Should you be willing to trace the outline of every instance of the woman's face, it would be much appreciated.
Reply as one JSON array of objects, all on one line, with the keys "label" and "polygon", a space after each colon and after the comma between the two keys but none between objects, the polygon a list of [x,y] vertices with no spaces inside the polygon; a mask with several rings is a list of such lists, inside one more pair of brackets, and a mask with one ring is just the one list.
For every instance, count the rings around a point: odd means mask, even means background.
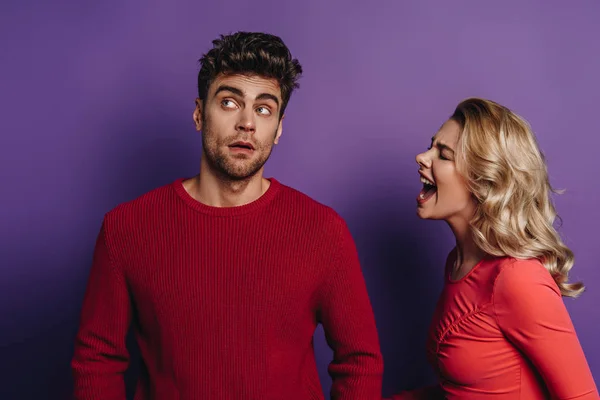
[{"label": "woman's face", "polygon": [[424,152],[417,155],[416,160],[419,165],[419,171],[423,187],[417,198],[417,214],[420,218],[427,219],[445,220],[450,223],[455,222],[468,223],[474,213],[476,204],[472,195],[469,191],[464,177],[458,172],[455,162],[455,151],[461,129],[460,125],[454,120],[447,120],[432,139],[431,146]]}]

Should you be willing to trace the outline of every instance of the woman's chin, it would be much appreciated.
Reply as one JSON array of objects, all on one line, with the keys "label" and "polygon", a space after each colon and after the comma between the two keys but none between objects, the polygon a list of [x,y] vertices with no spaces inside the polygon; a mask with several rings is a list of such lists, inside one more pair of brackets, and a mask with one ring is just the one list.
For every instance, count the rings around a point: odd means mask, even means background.
[{"label": "woman's chin", "polygon": [[430,214],[427,210],[422,207],[417,207],[417,211],[416,212],[417,216],[421,219],[431,219]]}]

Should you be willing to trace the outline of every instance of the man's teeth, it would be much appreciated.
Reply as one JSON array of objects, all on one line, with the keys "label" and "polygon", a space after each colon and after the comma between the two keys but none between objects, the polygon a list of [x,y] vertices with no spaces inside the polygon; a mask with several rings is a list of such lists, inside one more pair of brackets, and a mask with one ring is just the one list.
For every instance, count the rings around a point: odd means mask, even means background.
[{"label": "man's teeth", "polygon": [[435,184],[427,179],[421,176],[420,179],[421,182],[428,185],[433,186],[435,186]]}]

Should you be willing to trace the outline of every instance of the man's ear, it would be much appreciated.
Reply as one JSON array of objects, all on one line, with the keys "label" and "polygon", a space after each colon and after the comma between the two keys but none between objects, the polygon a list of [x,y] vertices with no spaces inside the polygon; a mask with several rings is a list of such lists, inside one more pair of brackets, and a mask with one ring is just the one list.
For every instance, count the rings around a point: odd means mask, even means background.
[{"label": "man's ear", "polygon": [[276,135],[274,142],[274,144],[278,144],[280,136],[281,136],[282,132],[283,121],[285,117],[285,113],[281,118],[279,122]]},{"label": "man's ear", "polygon": [[203,103],[201,99],[197,98],[195,101],[196,106],[193,113],[193,118],[197,132],[202,130],[202,124]]}]

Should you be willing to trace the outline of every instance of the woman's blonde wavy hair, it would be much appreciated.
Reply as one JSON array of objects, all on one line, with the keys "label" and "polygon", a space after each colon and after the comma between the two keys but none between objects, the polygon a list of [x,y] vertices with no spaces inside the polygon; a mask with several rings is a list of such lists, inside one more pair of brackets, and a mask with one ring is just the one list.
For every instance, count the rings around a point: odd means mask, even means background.
[{"label": "woman's blonde wavy hair", "polygon": [[568,275],[574,263],[574,254],[562,241],[553,224],[557,216],[551,197],[551,193],[558,193],[550,185],[544,156],[527,121],[507,108],[492,101],[478,98],[469,98],[459,103],[450,119],[456,121],[461,127],[456,152],[457,169],[466,179],[470,190],[477,200],[476,212],[471,222],[475,243],[485,252],[494,256],[509,256],[522,259],[535,258],[540,260],[555,280],[563,296],[576,297],[585,289],[581,282],[568,283]]}]

